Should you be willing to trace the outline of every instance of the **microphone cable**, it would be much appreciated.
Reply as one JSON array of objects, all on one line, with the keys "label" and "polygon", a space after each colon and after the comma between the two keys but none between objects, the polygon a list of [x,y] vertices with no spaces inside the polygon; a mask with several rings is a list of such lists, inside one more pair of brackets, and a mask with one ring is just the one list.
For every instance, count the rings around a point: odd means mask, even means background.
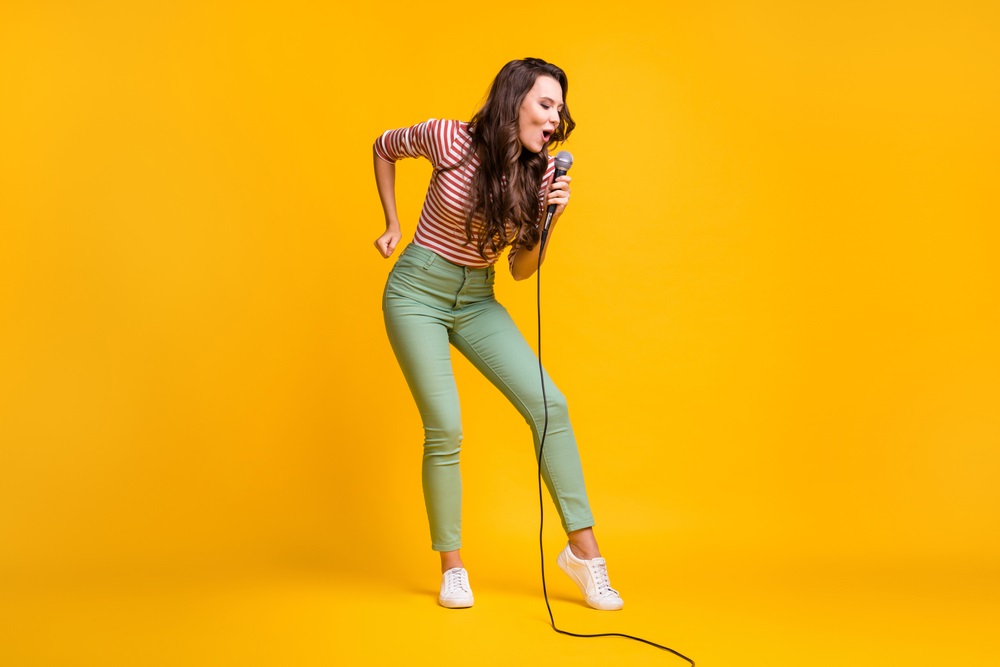
[{"label": "microphone cable", "polygon": [[548,230],[546,225],[542,232],[539,244],[538,263],[536,271],[537,352],[544,412],[543,428],[541,432],[537,460],[537,475],[539,506],[539,547],[541,563],[541,578],[544,598],[552,629],[557,633],[568,636],[582,638],[617,637],[634,640],[676,655],[689,663],[691,667],[695,667],[695,663],[692,659],[673,649],[646,639],[622,633],[596,633],[592,634],[576,633],[560,629],[556,626],[547,591],[543,538],[544,520],[544,509],[542,485],[542,459],[548,422],[548,412],[542,356],[541,313],[541,293],[540,280],[542,257]]}]

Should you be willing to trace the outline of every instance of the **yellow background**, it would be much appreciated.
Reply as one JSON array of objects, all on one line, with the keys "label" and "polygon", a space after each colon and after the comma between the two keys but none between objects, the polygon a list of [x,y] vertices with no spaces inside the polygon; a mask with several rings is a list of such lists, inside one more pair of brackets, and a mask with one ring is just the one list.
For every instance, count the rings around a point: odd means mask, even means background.
[{"label": "yellow background", "polygon": [[[684,664],[649,648],[611,640],[571,640],[551,634],[537,588],[537,511],[529,435],[521,418],[463,360],[456,363],[465,417],[465,549],[479,602],[468,612],[440,611],[419,486],[420,422],[384,336],[379,301],[388,268],[371,245],[383,225],[371,172],[371,143],[381,131],[434,117],[468,119],[503,62],[532,54],[559,64],[570,76],[574,194],[543,271],[544,358],[570,402],[604,552],[628,606],[620,615],[588,613],[551,563],[562,542],[550,502],[546,536],[556,623],[571,630],[633,632],[684,651],[704,665],[991,664],[1000,649],[993,636],[1000,617],[1000,277],[997,188],[1000,147],[1000,12],[989,2],[651,2],[553,4],[230,2],[7,2],[0,9],[0,656],[7,665],[395,664],[459,650],[477,664],[550,664],[596,657],[617,664]],[[410,238],[429,173],[428,164],[409,160],[398,167],[400,211]],[[533,341],[535,286],[501,276],[499,295]]]}]

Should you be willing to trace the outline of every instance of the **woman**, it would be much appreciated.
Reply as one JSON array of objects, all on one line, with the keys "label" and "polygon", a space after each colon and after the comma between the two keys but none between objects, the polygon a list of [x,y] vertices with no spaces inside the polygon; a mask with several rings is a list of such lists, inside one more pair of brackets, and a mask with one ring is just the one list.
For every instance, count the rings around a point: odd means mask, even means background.
[{"label": "woman", "polygon": [[[385,133],[374,144],[374,170],[387,228],[374,244],[384,258],[391,256],[402,236],[395,203],[395,161],[404,157],[426,157],[435,170],[411,244],[406,246],[387,279],[382,306],[388,337],[419,410],[425,432],[422,479],[433,549],[440,552],[442,579],[439,603],[448,608],[472,607],[474,599],[461,555],[461,481],[458,463],[462,435],[457,391],[450,361],[449,345],[453,345],[508,398],[530,424],[537,453],[545,417],[537,358],[493,292],[495,262],[504,248],[510,245],[509,268],[516,281],[531,277],[547,249],[540,247],[539,221],[547,205],[557,206],[549,228],[550,239],[568,203],[570,176],[554,177],[554,162],[546,148],[567,138],[575,126],[565,102],[567,80],[563,70],[538,58],[508,62],[495,78],[485,103],[469,123],[433,120]],[[560,567],[577,583],[590,606],[604,610],[622,609],[622,599],[609,583],[606,566],[597,546],[578,453],[563,396],[545,375],[548,418],[541,471],[569,538],[557,560]]]}]

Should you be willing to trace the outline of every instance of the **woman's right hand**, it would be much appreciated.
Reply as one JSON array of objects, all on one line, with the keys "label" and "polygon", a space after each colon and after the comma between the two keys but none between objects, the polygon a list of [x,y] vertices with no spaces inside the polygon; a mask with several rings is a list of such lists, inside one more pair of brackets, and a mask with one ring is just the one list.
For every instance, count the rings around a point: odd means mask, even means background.
[{"label": "woman's right hand", "polygon": [[394,251],[401,237],[401,231],[398,229],[389,228],[380,236],[375,240],[374,245],[384,258],[390,257]]}]

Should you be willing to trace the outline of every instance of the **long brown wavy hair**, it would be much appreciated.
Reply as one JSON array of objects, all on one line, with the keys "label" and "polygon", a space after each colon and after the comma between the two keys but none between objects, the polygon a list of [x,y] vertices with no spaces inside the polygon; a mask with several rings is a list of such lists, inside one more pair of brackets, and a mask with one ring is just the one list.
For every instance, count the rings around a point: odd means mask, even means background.
[{"label": "long brown wavy hair", "polygon": [[[495,257],[506,246],[516,241],[530,249],[538,242],[540,233],[537,225],[543,206],[537,194],[548,163],[548,147],[566,140],[575,127],[566,102],[568,80],[562,69],[541,59],[526,58],[508,62],[495,77],[486,101],[467,126],[471,139],[470,157],[475,154],[481,162],[470,183],[470,203],[465,225],[467,241],[473,243],[473,221],[478,215],[483,224],[475,240],[479,254],[485,259],[487,250]],[[553,77],[562,87],[563,103],[558,128],[538,154],[521,147],[518,140],[519,111],[524,99],[538,77],[543,75]]]}]

